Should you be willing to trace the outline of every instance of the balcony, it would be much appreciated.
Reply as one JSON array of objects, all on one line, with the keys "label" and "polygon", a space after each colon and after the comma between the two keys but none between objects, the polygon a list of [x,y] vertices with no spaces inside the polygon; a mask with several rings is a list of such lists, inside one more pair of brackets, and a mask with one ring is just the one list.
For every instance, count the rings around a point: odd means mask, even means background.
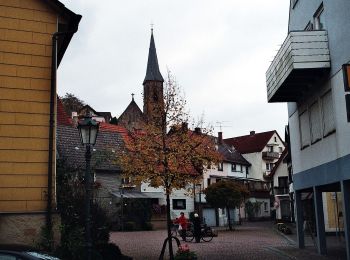
[{"label": "balcony", "polygon": [[274,194],[277,195],[282,195],[289,194],[289,187],[274,187]]},{"label": "balcony", "polygon": [[268,102],[295,102],[299,100],[302,95],[302,93],[309,89],[318,79],[322,77],[328,72],[331,65],[330,58],[330,54],[328,46],[328,37],[326,31],[291,31],[288,35],[266,73],[267,94]]},{"label": "balcony", "polygon": [[271,160],[278,159],[280,155],[278,152],[262,152],[262,158],[265,160]]}]

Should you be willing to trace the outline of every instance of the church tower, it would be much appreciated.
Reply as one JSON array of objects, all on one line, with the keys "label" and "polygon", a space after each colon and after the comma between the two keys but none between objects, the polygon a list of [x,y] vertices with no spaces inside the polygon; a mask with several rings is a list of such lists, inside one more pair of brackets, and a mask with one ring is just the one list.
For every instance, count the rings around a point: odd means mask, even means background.
[{"label": "church tower", "polygon": [[164,108],[163,89],[163,84],[164,80],[160,72],[158,62],[156,50],[154,41],[153,32],[152,28],[151,35],[150,44],[148,58],[146,74],[145,78],[143,82],[144,90],[143,89],[144,103],[143,112],[146,120],[149,122],[153,121],[160,120],[160,116]]}]

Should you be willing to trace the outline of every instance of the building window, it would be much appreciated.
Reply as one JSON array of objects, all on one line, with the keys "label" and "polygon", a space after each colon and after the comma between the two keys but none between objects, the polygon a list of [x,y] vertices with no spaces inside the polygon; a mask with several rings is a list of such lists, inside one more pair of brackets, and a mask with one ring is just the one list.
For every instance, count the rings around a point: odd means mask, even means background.
[{"label": "building window", "polygon": [[278,177],[278,186],[282,188],[284,188],[288,187],[288,177]]},{"label": "building window", "polygon": [[242,166],[239,164],[237,164],[236,167],[236,171],[238,172],[242,172]]},{"label": "building window", "polygon": [[226,212],[225,208],[222,208],[221,211],[221,215],[225,215],[226,213]]},{"label": "building window", "polygon": [[281,147],[279,147],[279,153],[282,153],[283,152],[283,148]]},{"label": "building window", "polygon": [[320,120],[320,115],[319,104],[316,100],[316,102],[312,104],[309,110],[310,112],[310,120],[311,138],[311,142],[314,143],[321,139],[322,135],[321,130],[322,132]]},{"label": "building window", "polygon": [[306,31],[310,31],[313,30],[313,25],[311,21],[309,21],[304,30]]},{"label": "building window", "polygon": [[310,136],[309,117],[308,112],[306,109],[304,112],[299,115],[300,128],[301,144],[301,148],[305,148],[305,147],[309,146],[310,142]]},{"label": "building window", "polygon": [[323,30],[325,29],[325,25],[324,10],[323,5],[322,3],[316,12],[314,16],[314,20],[315,30]]},{"label": "building window", "polygon": [[246,174],[249,174],[248,167],[247,165],[246,168]]},{"label": "building window", "polygon": [[223,162],[222,162],[218,164],[218,171],[223,171]]},{"label": "building window", "polygon": [[291,4],[292,2],[292,7],[294,10],[294,8],[298,2],[300,0],[292,0]]},{"label": "building window", "polygon": [[272,146],[268,146],[268,152],[274,152],[274,147]]},{"label": "building window", "polygon": [[232,162],[231,167],[231,171],[234,172],[236,171],[236,164],[233,164]]},{"label": "building window", "polygon": [[264,202],[264,211],[267,212],[268,212],[268,203],[266,202]]},{"label": "building window", "polygon": [[182,210],[186,209],[186,199],[174,199],[172,200],[173,202],[173,209],[176,210]]},{"label": "building window", "polygon": [[274,137],[274,142],[277,142],[277,137]]},{"label": "building window", "polygon": [[266,169],[267,171],[271,171],[273,169],[274,165],[273,163],[266,163]]},{"label": "building window", "polygon": [[211,183],[211,179],[209,177],[207,180],[207,186],[209,187]]},{"label": "building window", "polygon": [[334,132],[335,128],[335,124],[333,111],[332,92],[330,91],[329,90],[326,94],[321,97],[322,106],[323,128],[323,136],[326,136],[331,133]]}]

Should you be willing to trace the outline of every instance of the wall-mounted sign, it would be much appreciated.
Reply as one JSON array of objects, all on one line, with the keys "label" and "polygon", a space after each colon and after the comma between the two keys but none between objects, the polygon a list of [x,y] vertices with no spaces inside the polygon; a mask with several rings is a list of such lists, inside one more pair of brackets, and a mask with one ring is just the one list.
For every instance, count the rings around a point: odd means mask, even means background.
[{"label": "wall-mounted sign", "polygon": [[343,67],[343,71],[344,85],[344,89],[346,92],[350,92],[350,64],[344,64]]}]

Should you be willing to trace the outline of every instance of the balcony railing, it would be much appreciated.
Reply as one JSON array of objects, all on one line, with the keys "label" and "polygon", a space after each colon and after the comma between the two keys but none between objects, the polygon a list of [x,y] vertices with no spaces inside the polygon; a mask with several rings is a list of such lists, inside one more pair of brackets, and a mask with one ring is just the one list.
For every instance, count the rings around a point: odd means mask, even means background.
[{"label": "balcony railing", "polygon": [[278,159],[280,155],[279,154],[278,152],[263,152],[262,155],[263,159],[267,160],[271,160]]},{"label": "balcony railing", "polygon": [[277,195],[289,194],[289,188],[287,187],[274,187],[274,194]]},{"label": "balcony railing", "polygon": [[291,31],[288,35],[266,73],[267,95],[269,102],[294,102],[299,100],[303,91],[324,75],[324,73],[328,71],[331,65],[330,60],[330,54],[328,46],[328,37],[326,31]]}]

